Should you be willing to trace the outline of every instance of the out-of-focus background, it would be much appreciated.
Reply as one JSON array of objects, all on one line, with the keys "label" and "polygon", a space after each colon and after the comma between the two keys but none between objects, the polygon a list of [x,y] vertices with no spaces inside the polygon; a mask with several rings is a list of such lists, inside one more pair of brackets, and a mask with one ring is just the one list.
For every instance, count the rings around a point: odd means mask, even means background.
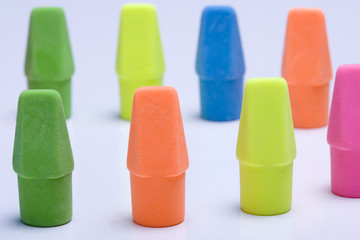
[{"label": "out-of-focus background", "polygon": [[[360,199],[348,199],[333,195],[330,190],[330,164],[329,148],[326,142],[326,127],[309,130],[295,129],[298,155],[294,163],[293,198],[292,210],[286,214],[268,217],[253,216],[240,211],[239,172],[235,152],[239,121],[223,122],[209,122],[200,118],[199,85],[195,70],[195,59],[201,11],[207,5],[230,5],[236,10],[241,34],[246,64],[245,80],[254,77],[273,77],[280,76],[281,63],[288,10],[293,7],[320,7],[325,12],[334,77],[337,66],[347,63],[358,63],[360,58],[360,2],[351,0],[337,1],[270,1],[230,0],[214,1],[210,0],[194,1],[151,1],[156,5],[166,64],[164,83],[178,89],[190,161],[186,182],[186,217],[182,224],[168,228],[154,229],[139,226],[132,222],[129,175],[126,162],[129,122],[119,119],[119,93],[115,64],[121,5],[133,1],[88,1],[82,0],[72,1],[18,0],[14,1],[0,1],[0,84],[0,239],[140,239],[155,240],[212,239],[355,239],[359,234]],[[38,228],[26,226],[20,222],[16,175],[12,169],[12,156],[18,95],[26,88],[24,65],[29,19],[32,8],[41,6],[59,6],[65,9],[75,63],[76,72],[72,79],[73,115],[67,122],[75,160],[75,170],[73,174],[73,219],[68,225],[52,228]]]}]

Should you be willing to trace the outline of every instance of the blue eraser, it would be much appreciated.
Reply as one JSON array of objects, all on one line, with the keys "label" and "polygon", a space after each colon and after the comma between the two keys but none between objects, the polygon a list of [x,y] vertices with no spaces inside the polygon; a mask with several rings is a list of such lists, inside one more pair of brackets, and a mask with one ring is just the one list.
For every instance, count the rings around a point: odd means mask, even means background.
[{"label": "blue eraser", "polygon": [[204,9],[202,13],[196,64],[196,71],[200,79],[201,114],[204,119],[216,121],[227,121],[239,119],[241,110],[243,90],[243,76],[245,71],[245,67],[241,41],[236,14],[233,8],[226,6],[209,6]]}]

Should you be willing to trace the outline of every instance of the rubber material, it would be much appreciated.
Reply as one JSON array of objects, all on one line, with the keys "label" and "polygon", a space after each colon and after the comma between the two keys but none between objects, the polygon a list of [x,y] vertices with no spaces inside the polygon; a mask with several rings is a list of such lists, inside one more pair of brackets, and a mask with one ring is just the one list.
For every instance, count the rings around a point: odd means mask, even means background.
[{"label": "rubber material", "polygon": [[137,224],[150,227],[166,227],[176,225],[180,223],[184,220],[185,210],[185,172],[177,176],[165,177],[148,177],[138,176],[134,174],[130,174],[131,182],[132,206],[133,219]]},{"label": "rubber material", "polygon": [[300,85],[294,85],[288,84],[289,91],[291,104],[293,115],[293,119],[294,125],[298,128],[316,128],[321,127],[327,125],[328,121],[328,107],[323,106],[329,106],[329,84],[320,85],[311,87]]},{"label": "rubber material", "polygon": [[29,28],[29,30],[25,65],[25,72],[28,79],[28,83],[29,89],[53,89],[59,91],[63,101],[63,106],[66,114],[66,118],[69,118],[71,114],[71,77],[74,73],[74,64],[73,59],[64,11],[60,8],[56,7],[46,7],[44,8],[34,8],[31,14]]},{"label": "rubber material", "polygon": [[74,167],[74,163],[61,97],[57,91],[53,90],[40,90],[26,90],[21,93],[19,99],[16,126],[13,160],[13,168],[18,176],[20,211],[21,218],[23,222],[29,225],[43,227],[58,226],[66,223],[71,220],[72,212],[72,205],[71,178]]},{"label": "rubber material", "polygon": [[332,78],[332,70],[324,14],[321,9],[311,8],[294,8],[289,11],[288,17],[283,58],[282,69],[282,76],[287,80],[290,91],[290,98],[294,123],[294,126],[298,128],[314,128],[324,126],[328,123],[329,90],[328,89],[329,83]]},{"label": "rubber material", "polygon": [[257,215],[275,215],[284,213],[289,211],[291,207],[292,195],[292,183],[293,165],[292,163],[281,166],[259,166],[240,163],[241,202],[241,207],[244,212]]},{"label": "rubber material", "polygon": [[240,169],[241,208],[248,213],[258,215],[272,215],[281,214],[288,211],[291,207],[292,195],[292,171],[293,161],[296,156],[296,147],[291,112],[288,88],[285,80],[281,78],[255,78],[247,80],[245,86],[243,105],[239,128],[237,148],[237,158],[239,159]]},{"label": "rubber material", "polygon": [[29,179],[18,176],[19,195],[21,219],[25,224],[40,227],[49,227],[62,225],[71,221],[72,217],[72,174],[70,174],[59,178],[51,179]]},{"label": "rubber material", "polygon": [[330,146],[331,158],[331,184],[332,192],[343,197],[360,198],[360,142],[359,138],[360,130],[360,112],[357,110],[359,106],[360,98],[359,94],[360,90],[360,64],[346,64],[340,66],[337,70],[329,121],[327,140]]},{"label": "rubber material", "polygon": [[360,198],[360,152],[349,149],[342,149],[334,147],[330,147],[331,157],[331,188],[333,193],[340,196],[352,198]]},{"label": "rubber material", "polygon": [[185,172],[189,166],[188,156],[178,96],[176,91],[173,87],[160,86],[156,87],[144,87],[138,88],[135,92],[130,131],[127,161],[127,166],[131,174],[132,208],[134,221],[140,225],[151,227],[168,227],[184,221],[185,209]]},{"label": "rubber material", "polygon": [[143,86],[155,86],[162,85],[162,80],[165,69],[165,65],[158,24],[156,9],[154,5],[150,4],[125,4],[122,8],[121,15],[120,27],[118,45],[116,67],[116,71],[118,75],[120,88],[121,112],[121,117],[127,120],[131,120],[131,115],[133,100],[133,96],[136,89]]},{"label": "rubber material", "polygon": [[245,66],[240,36],[236,14],[233,8],[226,6],[209,6],[204,9],[202,13],[197,53],[196,66],[196,71],[200,80],[201,116],[205,119],[215,121],[227,121],[239,119],[241,110],[243,86],[243,76],[245,72]]},{"label": "rubber material", "polygon": [[200,80],[201,109],[201,116],[205,119],[215,121],[229,121],[239,119],[241,110],[243,87],[243,83],[242,79],[234,79],[236,80],[218,81],[214,81]]}]

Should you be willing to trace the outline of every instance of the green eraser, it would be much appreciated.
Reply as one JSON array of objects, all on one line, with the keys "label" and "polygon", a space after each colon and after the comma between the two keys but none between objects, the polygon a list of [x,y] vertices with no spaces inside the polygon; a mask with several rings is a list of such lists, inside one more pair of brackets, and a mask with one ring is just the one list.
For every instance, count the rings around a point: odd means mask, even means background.
[{"label": "green eraser", "polygon": [[133,96],[136,89],[143,86],[157,86],[162,85],[162,78],[165,71],[165,66],[155,6],[151,4],[125,4],[122,8],[120,26],[117,57],[116,70],[119,77],[121,108],[121,117],[130,121],[133,101]]},{"label": "green eraser", "polygon": [[48,7],[44,8],[37,8],[33,9],[30,19],[27,48],[25,66],[25,71],[28,81],[28,89],[53,89],[58,91],[62,98],[66,118],[70,117],[71,113],[71,77],[74,72],[74,66],[72,53],[68,33],[64,11],[60,8],[56,7]]},{"label": "green eraser", "polygon": [[236,153],[240,163],[241,206],[244,211],[251,214],[260,215],[274,215],[283,213],[289,211],[291,207],[292,191],[292,177],[293,161],[296,156],[296,148],[290,104],[287,82],[281,78],[254,78],[248,80],[245,85],[244,96],[238,136],[237,149]]},{"label": "green eraser", "polygon": [[13,168],[18,176],[20,211],[22,221],[26,224],[34,226],[55,226],[64,224],[70,221],[72,217],[72,172],[74,168],[73,158],[61,97],[57,91],[53,90],[24,90],[19,97],[13,158]]}]

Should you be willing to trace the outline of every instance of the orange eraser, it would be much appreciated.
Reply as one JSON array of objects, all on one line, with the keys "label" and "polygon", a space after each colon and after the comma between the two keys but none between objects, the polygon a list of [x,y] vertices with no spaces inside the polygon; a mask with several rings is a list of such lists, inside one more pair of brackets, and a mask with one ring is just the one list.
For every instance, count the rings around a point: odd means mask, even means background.
[{"label": "orange eraser", "polygon": [[130,131],[127,161],[127,166],[130,172],[133,220],[138,224],[150,227],[165,227],[175,225],[180,223],[184,220],[185,208],[185,172],[189,164],[180,108],[177,92],[174,88],[165,86],[158,86],[154,87],[140,87],[135,92],[133,102]]},{"label": "orange eraser", "polygon": [[286,79],[288,84],[294,125],[295,127],[304,128],[311,128],[320,127],[326,125],[328,121],[329,89],[329,83],[332,77],[332,71],[324,15],[322,9],[308,8],[294,8],[289,11],[287,25],[282,67],[282,76]]}]

